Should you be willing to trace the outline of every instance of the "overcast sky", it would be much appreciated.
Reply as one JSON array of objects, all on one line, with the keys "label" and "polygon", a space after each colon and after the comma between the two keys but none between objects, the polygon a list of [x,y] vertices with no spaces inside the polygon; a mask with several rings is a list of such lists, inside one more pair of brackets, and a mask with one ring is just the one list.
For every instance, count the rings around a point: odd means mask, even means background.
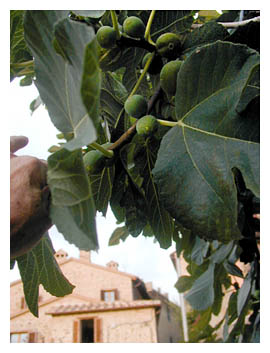
[{"label": "overcast sky", "polygon": [[[123,242],[118,245],[109,247],[108,243],[111,233],[117,227],[113,213],[109,209],[105,219],[100,213],[97,218],[97,226],[100,249],[97,253],[92,251],[91,258],[94,263],[106,265],[111,259],[119,263],[119,270],[124,271],[139,276],[143,281],[147,282],[152,281],[153,285],[155,289],[161,288],[162,292],[169,293],[169,298],[174,301],[178,302],[179,297],[174,285],[177,280],[177,276],[169,256],[175,249],[173,246],[166,250],[160,249],[158,243],[154,243],[152,238],[146,238],[140,235],[137,239],[130,236]],[[10,107],[9,118],[9,135],[26,135],[29,139],[28,146],[17,152],[17,156],[26,154],[45,159],[49,156],[48,148],[59,141],[55,136],[59,132],[51,122],[47,112],[43,106],[38,108],[32,116],[29,107],[30,103],[38,96],[38,92],[34,85],[27,87],[20,87],[18,79],[11,83],[11,94],[13,103]],[[56,251],[61,248],[68,252],[69,256],[75,257],[79,257],[79,250],[74,246],[65,241],[64,237],[57,230],[54,225],[49,231],[49,233]],[[16,267],[11,273],[10,277],[11,281],[19,278],[19,272]]]}]

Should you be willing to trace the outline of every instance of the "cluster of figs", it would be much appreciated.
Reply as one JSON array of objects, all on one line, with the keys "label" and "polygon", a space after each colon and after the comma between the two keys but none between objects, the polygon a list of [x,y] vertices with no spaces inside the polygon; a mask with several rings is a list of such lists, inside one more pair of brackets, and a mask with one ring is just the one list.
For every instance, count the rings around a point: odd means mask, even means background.
[{"label": "cluster of figs", "polygon": [[[180,56],[182,46],[180,36],[174,33],[169,32],[161,35],[157,38],[155,45],[154,56],[147,70],[150,75],[160,75],[160,86],[169,98],[175,95],[176,89],[177,74],[183,61],[176,59]],[[126,100],[124,107],[127,114],[132,118],[138,119],[136,125],[136,130],[139,135],[146,137],[153,135],[158,129],[158,120],[152,115],[147,114],[148,108],[148,103],[145,97],[138,94],[134,94]],[[121,35],[130,38],[138,40],[144,40],[146,26],[143,21],[138,17],[134,16],[130,16],[125,19],[122,26],[119,25]],[[116,47],[121,40],[117,36],[117,32],[113,27],[105,25],[99,28],[96,34],[97,41],[102,48],[109,49]],[[98,164],[104,157],[100,151],[90,151],[84,155],[84,160],[86,168],[89,172],[93,172],[92,168],[95,164],[95,172]],[[152,53],[148,52],[143,58],[141,64],[142,69],[143,69]],[[168,62],[163,64],[163,58]],[[105,148],[109,147],[107,142]]]}]

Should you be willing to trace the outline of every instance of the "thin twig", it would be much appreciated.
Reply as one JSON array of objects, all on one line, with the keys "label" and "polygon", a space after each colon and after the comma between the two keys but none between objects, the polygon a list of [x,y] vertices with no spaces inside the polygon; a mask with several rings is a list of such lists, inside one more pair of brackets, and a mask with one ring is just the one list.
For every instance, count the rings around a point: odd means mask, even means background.
[{"label": "thin twig", "polygon": [[[260,16],[258,16],[251,19],[235,22],[216,22],[227,28],[235,28],[241,26],[243,26],[249,23],[250,22],[260,22]],[[191,28],[195,29],[196,28],[203,26],[205,24],[192,24]]]},{"label": "thin twig", "polygon": [[156,90],[153,95],[150,99],[148,103],[148,107],[147,112],[149,115],[150,113],[153,108],[153,107],[160,96],[162,92],[161,88],[160,83],[159,83]]},{"label": "thin twig", "polygon": [[136,128],[136,126],[137,120],[125,133],[121,135],[119,139],[116,141],[110,146],[109,146],[107,150],[113,150],[117,148],[118,147],[133,134]]}]

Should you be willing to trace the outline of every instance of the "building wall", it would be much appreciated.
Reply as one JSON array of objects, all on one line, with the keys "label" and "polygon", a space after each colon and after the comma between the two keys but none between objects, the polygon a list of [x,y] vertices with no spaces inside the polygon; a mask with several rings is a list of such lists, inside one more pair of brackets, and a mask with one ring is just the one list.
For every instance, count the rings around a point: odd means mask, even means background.
[{"label": "building wall", "polygon": [[[73,293],[89,298],[92,300],[101,301],[101,290],[117,289],[119,295],[118,300],[132,301],[133,299],[132,276],[124,275],[116,270],[110,270],[94,264],[88,263],[90,262],[73,259],[70,261],[60,263],[61,270],[66,277],[75,287]],[[21,310],[21,301],[24,296],[23,289],[21,281],[17,281],[10,286],[10,309],[11,315]],[[44,290],[45,289],[40,285],[39,296],[40,294],[41,303],[54,297]]]},{"label": "building wall", "polygon": [[109,271],[99,266],[93,264],[89,265],[89,264],[77,261],[75,260],[63,264],[61,268],[64,274],[72,284],[76,286],[73,293],[78,294],[98,300],[102,299],[101,298],[101,290],[118,289],[119,295],[119,300],[126,300],[128,301],[133,300],[132,294],[132,281],[131,277],[123,275],[116,270],[111,270]]},{"label": "building wall", "polygon": [[72,304],[85,303],[85,301],[77,298],[73,298],[69,296],[59,299],[43,306],[39,306],[39,317],[37,318],[28,311],[11,319],[10,326],[10,333],[19,332],[38,332],[38,342],[43,342],[48,343],[53,342],[52,329],[54,326],[54,318],[50,315],[45,313],[49,311],[56,305],[67,304]]},{"label": "building wall", "polygon": [[176,343],[180,342],[181,338],[181,321],[180,314],[179,310],[176,311],[173,307],[168,304],[164,302],[162,302],[158,328],[158,342],[161,343]]},{"label": "building wall", "polygon": [[[55,302],[39,308],[39,318],[35,318],[31,313],[27,312],[11,320],[10,329],[11,332],[37,332],[37,343],[73,343],[73,338],[74,320],[97,318],[101,319],[101,342],[108,343],[157,343],[155,308],[148,308],[124,310],[99,312],[76,314],[53,316],[47,313],[55,306]],[[77,304],[80,302],[69,297],[69,298],[57,300],[57,305],[67,303],[72,304],[73,302]]]},{"label": "building wall", "polygon": [[56,342],[68,343],[73,342],[73,336],[74,320],[89,319],[97,317],[101,320],[101,342],[106,343],[156,343],[157,341],[155,315],[155,310],[152,308],[143,308],[145,309],[113,311],[92,313],[87,314],[83,313],[82,314],[64,315],[56,316],[53,318],[54,322],[52,330],[52,335]]}]

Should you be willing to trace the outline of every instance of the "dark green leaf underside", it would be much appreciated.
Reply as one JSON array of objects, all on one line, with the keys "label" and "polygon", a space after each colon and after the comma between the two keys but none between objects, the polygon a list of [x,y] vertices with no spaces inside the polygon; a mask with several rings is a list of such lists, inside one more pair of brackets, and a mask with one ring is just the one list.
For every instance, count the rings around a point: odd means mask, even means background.
[{"label": "dark green leaf underside", "polygon": [[83,66],[84,50],[87,44],[91,42],[95,36],[94,30],[90,27],[68,19],[68,11],[27,11],[25,18],[25,39],[32,52],[35,60],[36,84],[42,100],[46,106],[51,119],[57,129],[64,133],[67,132],[73,132],[75,137],[64,146],[71,150],[84,146],[92,142],[96,139],[96,135],[93,123],[89,117],[81,97],[81,82],[83,71]]},{"label": "dark green leaf underside", "polygon": [[89,180],[84,167],[81,150],[77,150],[72,152],[62,149],[49,157],[48,162],[48,182],[52,196],[52,203],[50,211],[50,216],[60,232],[63,233],[66,240],[83,250],[96,250],[98,245],[95,222],[95,216],[96,212]]}]

